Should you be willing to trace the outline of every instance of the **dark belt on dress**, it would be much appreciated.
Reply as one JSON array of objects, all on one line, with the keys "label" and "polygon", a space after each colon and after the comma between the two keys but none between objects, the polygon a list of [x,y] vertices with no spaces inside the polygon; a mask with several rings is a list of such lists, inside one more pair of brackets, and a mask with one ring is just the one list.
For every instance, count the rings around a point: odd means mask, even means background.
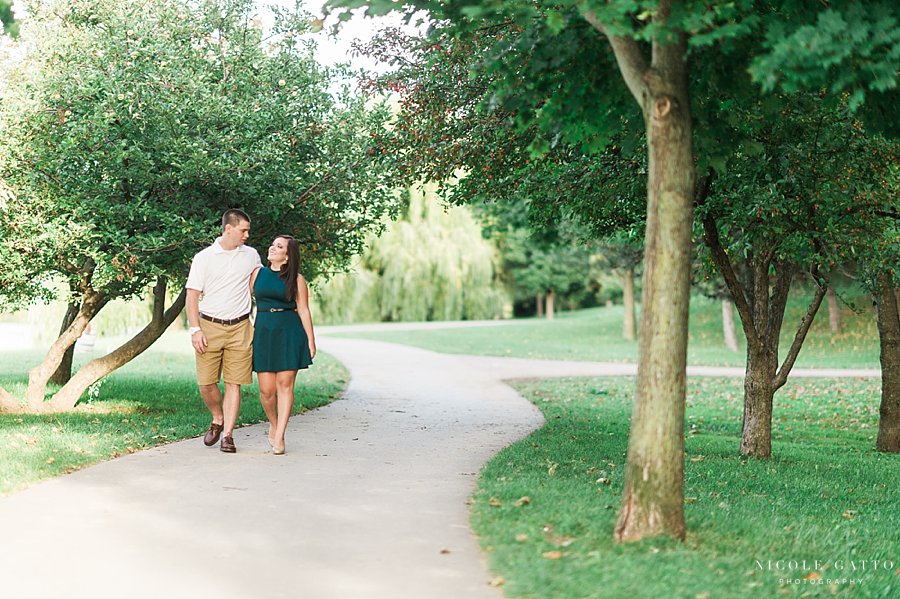
[{"label": "dark belt on dress", "polygon": [[248,313],[233,319],[222,319],[206,315],[201,313],[199,318],[215,323],[223,325],[232,325],[237,324],[249,318],[250,314]]},{"label": "dark belt on dress", "polygon": [[279,312],[288,311],[291,309],[279,308],[259,308],[258,307],[257,312]]}]

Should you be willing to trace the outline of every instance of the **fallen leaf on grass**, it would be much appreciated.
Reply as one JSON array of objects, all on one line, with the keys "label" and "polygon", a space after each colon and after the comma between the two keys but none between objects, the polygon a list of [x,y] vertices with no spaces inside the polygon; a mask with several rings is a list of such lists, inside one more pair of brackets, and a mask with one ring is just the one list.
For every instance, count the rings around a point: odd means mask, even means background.
[{"label": "fallen leaf on grass", "polygon": [[816,571],[812,571],[802,578],[805,580],[810,581],[817,581],[822,579],[822,577],[820,573]]},{"label": "fallen leaf on grass", "polygon": [[560,559],[564,554],[559,550],[553,550],[546,552],[541,556],[547,559],[556,560]]},{"label": "fallen leaf on grass", "polygon": [[700,455],[702,456],[699,456],[691,458],[690,459],[691,462],[700,462],[704,460],[704,456]]},{"label": "fallen leaf on grass", "polygon": [[515,540],[520,543],[522,543],[528,541],[529,537],[527,534],[522,533],[515,535]]},{"label": "fallen leaf on grass", "polygon": [[503,505],[501,501],[495,497],[491,497],[488,502],[489,505],[493,507],[499,507]]},{"label": "fallen leaf on grass", "polygon": [[531,503],[531,498],[528,496],[524,496],[522,497],[516,501],[514,505],[517,507],[522,507],[523,505],[527,505]]},{"label": "fallen leaf on grass", "polygon": [[47,459],[46,463],[48,464],[52,464],[55,462],[55,458],[53,457],[51,457]]},{"label": "fallen leaf on grass", "polygon": [[500,576],[496,576],[498,577],[493,578],[488,584],[493,587],[498,587],[502,586],[505,582],[505,581],[504,577]]},{"label": "fallen leaf on grass", "polygon": [[852,519],[856,516],[856,512],[853,510],[848,510],[843,513],[842,512],[842,517],[848,519]]},{"label": "fallen leaf on grass", "polygon": [[603,477],[600,478],[595,482],[599,484],[607,485],[611,484],[611,483],[610,479]]},{"label": "fallen leaf on grass", "polygon": [[542,528],[542,532],[545,539],[550,543],[556,546],[566,547],[576,540],[572,537],[558,535],[552,525],[544,525]]}]

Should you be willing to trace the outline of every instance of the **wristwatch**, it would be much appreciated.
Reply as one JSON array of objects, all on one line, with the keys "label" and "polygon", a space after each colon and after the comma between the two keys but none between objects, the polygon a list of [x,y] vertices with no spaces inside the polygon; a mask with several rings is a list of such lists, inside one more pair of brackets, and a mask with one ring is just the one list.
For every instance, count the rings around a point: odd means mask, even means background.
[{"label": "wristwatch", "polygon": [[189,327],[189,333],[191,336],[197,332],[201,331],[201,327]]}]

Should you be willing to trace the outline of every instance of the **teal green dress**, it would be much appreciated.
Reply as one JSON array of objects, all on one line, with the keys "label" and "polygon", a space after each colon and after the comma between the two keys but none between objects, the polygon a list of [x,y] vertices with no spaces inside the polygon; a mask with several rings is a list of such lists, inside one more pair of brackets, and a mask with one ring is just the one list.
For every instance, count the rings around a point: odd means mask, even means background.
[{"label": "teal green dress", "polygon": [[[257,307],[257,314],[254,327],[253,350],[253,371],[258,372],[275,372],[304,369],[313,363],[307,337],[296,309],[296,302],[287,300],[285,284],[274,270],[266,266],[259,270],[253,289]],[[275,309],[281,311],[269,311]]]}]

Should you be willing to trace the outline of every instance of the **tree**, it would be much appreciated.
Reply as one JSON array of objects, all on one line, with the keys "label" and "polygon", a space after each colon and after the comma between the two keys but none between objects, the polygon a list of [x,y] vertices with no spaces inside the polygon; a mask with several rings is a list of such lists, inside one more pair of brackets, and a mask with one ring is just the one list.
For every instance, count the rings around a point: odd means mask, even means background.
[{"label": "tree", "polygon": [[643,259],[643,248],[639,240],[622,233],[601,241],[599,253],[595,256],[595,265],[601,265],[620,273],[623,283],[623,303],[625,316],[623,323],[623,338],[630,340],[636,339],[636,305],[634,289],[635,274]]},{"label": "tree", "polygon": [[[766,458],[771,455],[772,397],[786,381],[828,287],[827,274],[835,265],[849,259],[879,221],[887,191],[882,177],[875,177],[871,162],[880,163],[886,158],[884,143],[866,131],[845,107],[830,108],[818,96],[800,93],[779,103],[781,119],[773,122],[762,106],[741,109],[739,117],[754,133],[761,152],[754,159],[734,163],[723,176],[709,175],[704,183],[700,212],[704,239],[739,311],[747,342],[744,414],[740,451],[747,456]],[[816,291],[779,366],[779,342],[792,281],[803,272],[809,275]]]},{"label": "tree", "polygon": [[537,315],[550,319],[554,318],[557,302],[580,304],[585,294],[590,292],[590,279],[589,264],[593,249],[572,236],[550,239],[525,227],[515,227],[508,223],[505,229],[492,227],[492,238],[497,239],[500,249],[504,277],[516,300],[524,304],[534,301]]},{"label": "tree", "polygon": [[829,328],[832,333],[840,333],[842,328],[840,306],[838,298],[834,286],[830,286],[826,292],[826,300],[828,309],[829,323]]},{"label": "tree", "polygon": [[880,358],[882,370],[882,395],[879,412],[880,416],[879,427],[876,443],[876,449],[881,452],[900,453],[900,316],[898,316],[898,282],[886,272],[882,272],[878,278],[877,315],[881,351]]},{"label": "tree", "polygon": [[882,373],[882,391],[879,411],[880,417],[878,434],[876,440],[876,450],[891,453],[900,453],[900,316],[897,311],[900,304],[900,248],[900,210],[897,205],[899,188],[897,144],[895,140],[883,140],[866,165],[865,175],[872,181],[878,182],[882,192],[884,208],[876,213],[880,218],[869,223],[861,244],[856,248],[856,254],[861,257],[857,269],[861,275],[860,279],[871,294],[875,304],[880,346],[880,358]]},{"label": "tree", "polygon": [[[125,3],[108,0],[41,3],[21,30],[28,57],[5,76],[0,117],[0,178],[9,186],[9,200],[0,207],[0,285],[2,300],[13,306],[53,295],[47,281],[52,275],[67,289],[66,302],[79,306],[76,315],[49,350],[43,362],[30,370],[24,410],[69,410],[89,385],[145,350],[181,312],[183,293],[166,307],[167,288],[182,285],[191,256],[212,240],[222,211],[239,206],[253,216],[253,236],[265,243],[277,233],[292,231],[304,247],[304,273],[311,279],[323,270],[338,268],[359,249],[368,231],[380,226],[382,216],[391,204],[390,176],[368,152],[371,130],[382,127],[387,113],[365,111],[362,100],[345,94],[337,102],[328,91],[330,80],[313,59],[309,45],[297,41],[309,21],[303,14],[280,13],[273,37],[265,41],[250,17],[252,2],[241,0],[196,2]],[[153,319],[141,333],[107,356],[91,361],[45,403],[46,382],[88,323],[111,299],[132,297],[153,286]],[[17,397],[1,392],[5,409],[24,409]]]},{"label": "tree", "polygon": [[[767,92],[777,89],[790,92],[829,89],[831,98],[848,95],[851,108],[859,108],[860,116],[870,130],[883,133],[894,140],[900,133],[897,57],[900,52],[900,10],[896,3],[870,2],[862,4],[853,2],[835,2],[791,27],[777,26],[771,29],[765,41],[765,52],[760,53],[751,63],[751,73]],[[896,223],[885,228],[895,236],[884,236],[885,243],[875,248],[869,261],[869,286],[877,305],[887,307],[884,320],[879,320],[882,368],[882,397],[877,448],[881,451],[900,452],[900,361],[897,348],[897,327],[888,293],[897,287],[896,263],[900,258],[896,246]],[[892,211],[884,211],[896,220],[897,209],[895,204]],[[890,181],[897,182],[895,169]]]}]

